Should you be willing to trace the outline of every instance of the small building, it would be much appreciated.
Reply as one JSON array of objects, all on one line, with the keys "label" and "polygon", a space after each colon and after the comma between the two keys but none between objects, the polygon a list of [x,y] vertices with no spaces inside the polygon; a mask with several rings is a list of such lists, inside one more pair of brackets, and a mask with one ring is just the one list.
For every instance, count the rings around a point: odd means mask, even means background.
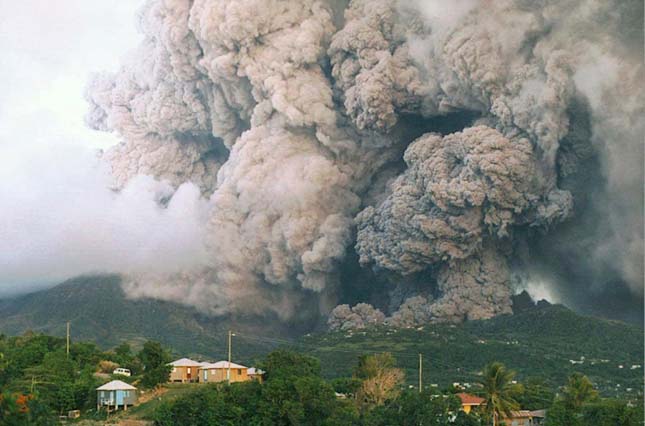
[{"label": "small building", "polygon": [[137,395],[136,388],[129,384],[119,380],[114,380],[97,388],[97,410],[103,408],[118,410],[120,406],[126,411],[128,406],[134,405],[137,401]]},{"label": "small building", "polygon": [[546,410],[542,409],[543,410],[535,410],[530,412],[532,417],[532,425],[543,425],[545,424],[546,414]]},{"label": "small building", "polygon": [[466,393],[457,393],[456,396],[460,399],[461,403],[461,408],[466,414],[470,413],[472,409],[480,406],[485,405],[485,399],[477,396]]},{"label": "small building", "polygon": [[[204,363],[199,369],[199,381],[205,383],[228,381],[229,367],[229,361],[219,361],[214,363]],[[242,382],[251,380],[248,374],[248,368],[242,365],[230,362],[230,382]]]},{"label": "small building", "polygon": [[264,379],[264,375],[265,373],[263,370],[255,368],[256,367],[252,367],[247,369],[247,374],[249,378],[249,379],[258,381],[259,383],[263,383]]},{"label": "small building", "polygon": [[501,419],[500,423],[509,426],[529,426],[542,425],[544,424],[545,412],[544,410],[531,411],[527,410],[519,410],[515,411],[512,411],[510,417],[505,417]]},{"label": "small building", "polygon": [[190,383],[199,381],[199,369],[204,363],[199,362],[186,358],[181,358],[181,359],[174,361],[169,364],[172,368],[169,381],[173,382]]}]

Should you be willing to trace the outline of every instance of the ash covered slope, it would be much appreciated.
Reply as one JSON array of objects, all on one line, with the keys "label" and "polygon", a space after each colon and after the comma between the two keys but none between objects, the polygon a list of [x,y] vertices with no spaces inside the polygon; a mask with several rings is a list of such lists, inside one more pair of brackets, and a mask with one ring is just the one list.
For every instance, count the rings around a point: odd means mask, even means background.
[{"label": "ash covered slope", "polygon": [[[177,300],[215,315],[274,314],[284,321],[324,316],[350,292],[360,301],[373,301],[394,317],[419,322],[489,318],[510,311],[513,285],[526,286],[537,275],[579,284],[593,264],[595,280],[581,286],[602,287],[608,280],[630,286],[638,296],[643,290],[642,192],[643,108],[642,21],[642,3],[583,0],[530,2],[526,0],[437,2],[371,0],[333,1],[309,0],[149,0],[141,11],[139,25],[146,38],[116,73],[97,75],[88,86],[89,123],[93,128],[120,133],[124,143],[106,152],[118,188],[140,173],[177,185],[188,180],[198,184],[211,206],[203,231],[209,258],[201,267],[166,275],[151,273],[129,276],[123,286],[130,296]],[[353,288],[358,280],[376,283],[360,297]],[[354,277],[346,276],[357,256],[361,266]],[[583,241],[569,239],[566,232],[592,235]],[[563,253],[574,254],[561,263],[551,261]]]}]

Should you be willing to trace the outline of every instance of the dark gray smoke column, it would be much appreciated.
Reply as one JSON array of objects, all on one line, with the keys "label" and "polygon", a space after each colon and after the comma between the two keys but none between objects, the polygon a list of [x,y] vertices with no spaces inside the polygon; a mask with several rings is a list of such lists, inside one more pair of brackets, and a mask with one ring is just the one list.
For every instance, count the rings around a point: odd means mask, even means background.
[{"label": "dark gray smoke column", "polygon": [[[513,276],[531,284],[531,270],[550,268],[539,243],[577,222],[586,233],[605,232],[604,245],[591,248],[569,243],[570,253],[596,254],[614,267],[601,273],[621,279],[642,296],[643,255],[642,184],[642,52],[636,49],[633,16],[643,16],[641,3],[582,0],[421,1],[355,0],[348,2],[313,0],[150,0],[142,10],[139,24],[146,38],[116,74],[96,76],[88,88],[90,126],[119,133],[125,141],[105,154],[112,167],[116,189],[138,174],[147,174],[176,186],[193,180],[210,201],[209,218],[203,226],[209,261],[200,268],[169,276],[151,273],[129,277],[125,287],[130,295],[178,300],[215,314],[276,314],[285,319],[326,315],[354,283],[340,271],[354,245],[364,268],[374,268],[375,280],[395,284],[413,280],[421,295],[407,300],[387,321],[402,325],[433,320],[459,321],[510,312]],[[334,325],[344,327],[343,317],[360,324],[382,320],[380,313],[362,304],[358,310],[347,307],[335,311]],[[602,230],[585,220],[577,201],[593,190],[599,195],[583,203],[587,216],[604,217]],[[456,116],[479,118],[457,130],[441,124]],[[585,171],[592,160],[602,168],[601,179],[587,181]],[[576,122],[573,105],[582,102],[588,106]],[[586,120],[587,125],[579,132],[575,124]]]}]

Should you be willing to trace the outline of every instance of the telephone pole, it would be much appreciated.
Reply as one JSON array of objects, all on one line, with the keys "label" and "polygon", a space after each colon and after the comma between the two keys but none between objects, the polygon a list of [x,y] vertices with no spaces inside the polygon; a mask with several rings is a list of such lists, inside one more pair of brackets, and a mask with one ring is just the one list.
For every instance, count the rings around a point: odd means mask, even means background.
[{"label": "telephone pole", "polygon": [[232,350],[232,336],[234,335],[230,329],[228,332],[228,362],[227,377],[227,381],[229,385],[231,381],[231,370]]},{"label": "telephone pole", "polygon": [[423,373],[422,355],[423,354],[419,353],[419,393],[423,392],[422,391],[422,371]]},{"label": "telephone pole", "polygon": [[66,341],[66,350],[67,358],[69,358],[70,346],[70,323],[68,320],[67,324]]}]

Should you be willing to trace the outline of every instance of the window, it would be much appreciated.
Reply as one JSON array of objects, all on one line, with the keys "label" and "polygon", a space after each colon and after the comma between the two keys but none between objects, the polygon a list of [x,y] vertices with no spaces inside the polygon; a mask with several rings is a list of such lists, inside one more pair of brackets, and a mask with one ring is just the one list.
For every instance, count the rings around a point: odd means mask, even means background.
[{"label": "window", "polygon": [[187,373],[190,374],[191,374],[191,369],[189,366],[187,369]]},{"label": "window", "polygon": [[242,370],[241,369],[237,369],[237,374],[240,375],[242,374]]}]

